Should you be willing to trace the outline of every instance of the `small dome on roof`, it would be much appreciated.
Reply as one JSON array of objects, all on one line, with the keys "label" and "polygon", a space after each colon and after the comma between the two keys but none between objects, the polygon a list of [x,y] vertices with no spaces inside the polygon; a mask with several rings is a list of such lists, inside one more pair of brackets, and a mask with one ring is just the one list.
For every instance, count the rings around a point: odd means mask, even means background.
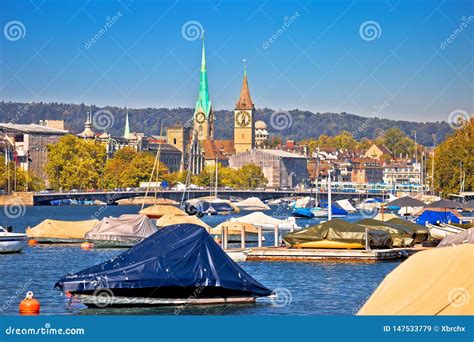
[{"label": "small dome on roof", "polygon": [[260,120],[259,120],[255,122],[255,129],[266,129],[267,127],[266,123],[264,121]]}]

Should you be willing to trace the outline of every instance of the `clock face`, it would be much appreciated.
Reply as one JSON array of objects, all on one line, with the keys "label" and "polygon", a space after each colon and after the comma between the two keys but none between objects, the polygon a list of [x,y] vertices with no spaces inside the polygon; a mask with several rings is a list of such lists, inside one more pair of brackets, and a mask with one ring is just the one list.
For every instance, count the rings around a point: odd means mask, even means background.
[{"label": "clock face", "polygon": [[236,123],[241,127],[245,127],[249,125],[251,120],[249,113],[241,111],[242,112],[238,112],[236,118]]},{"label": "clock face", "polygon": [[205,120],[205,116],[204,113],[201,112],[196,115],[196,120],[197,122],[202,124],[202,122],[203,124]]}]

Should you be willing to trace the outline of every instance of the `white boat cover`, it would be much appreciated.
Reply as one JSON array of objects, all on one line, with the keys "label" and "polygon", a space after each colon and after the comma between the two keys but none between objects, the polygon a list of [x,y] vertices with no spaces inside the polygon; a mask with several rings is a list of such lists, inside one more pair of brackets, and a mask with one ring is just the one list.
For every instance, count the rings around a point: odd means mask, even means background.
[{"label": "white boat cover", "polygon": [[266,210],[270,210],[270,207],[266,204],[261,201],[258,197],[250,197],[246,199],[235,203],[233,204],[242,210],[251,211]]},{"label": "white boat cover", "polygon": [[296,224],[295,218],[291,217],[285,220],[280,220],[265,214],[261,212],[253,212],[253,213],[240,217],[235,218],[231,218],[230,222],[231,221],[236,222],[242,222],[249,223],[255,226],[260,226],[263,228],[268,228],[273,229],[277,224],[280,229],[295,229],[300,228]]},{"label": "white boat cover", "polygon": [[348,199],[342,199],[344,200],[339,200],[335,202],[345,210],[348,212],[352,213],[357,212],[357,209],[352,205]]},{"label": "white boat cover", "polygon": [[91,240],[122,241],[127,242],[131,239],[144,239],[155,233],[157,229],[146,215],[132,214],[124,214],[117,218],[109,217],[104,218],[99,222],[85,235],[86,239]]},{"label": "white boat cover", "polygon": [[452,246],[469,243],[470,244],[474,244],[474,228],[470,228],[456,234],[452,234],[447,236],[439,243],[437,247],[443,247]]}]

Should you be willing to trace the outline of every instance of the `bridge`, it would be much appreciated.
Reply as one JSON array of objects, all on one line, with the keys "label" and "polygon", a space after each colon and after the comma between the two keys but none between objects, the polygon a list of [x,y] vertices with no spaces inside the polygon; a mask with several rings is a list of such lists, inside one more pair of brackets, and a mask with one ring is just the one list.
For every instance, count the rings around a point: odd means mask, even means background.
[{"label": "bridge", "polygon": [[[53,200],[69,199],[78,200],[87,200],[92,201],[97,200],[111,205],[115,204],[118,200],[145,196],[145,191],[113,191],[109,192],[77,192],[37,193],[33,194],[33,205],[50,205]],[[218,190],[219,198],[225,198],[236,197],[244,199],[251,197],[257,197],[262,200],[279,199],[277,198],[308,196],[312,193],[310,190],[267,190]],[[332,191],[332,200],[355,198],[379,197],[383,194],[350,192],[342,192]],[[162,190],[158,192],[158,197],[174,200],[180,202],[183,195],[183,191],[169,190]],[[208,196],[212,193],[208,190],[190,190],[186,192],[185,199],[190,199]],[[327,192],[318,192],[318,199],[327,200]],[[154,197],[154,190],[147,195]]]}]

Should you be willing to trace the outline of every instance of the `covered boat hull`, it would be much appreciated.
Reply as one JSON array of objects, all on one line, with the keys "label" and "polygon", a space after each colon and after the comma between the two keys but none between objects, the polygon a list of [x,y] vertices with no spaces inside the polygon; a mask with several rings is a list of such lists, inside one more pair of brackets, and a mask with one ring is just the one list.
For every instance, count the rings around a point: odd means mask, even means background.
[{"label": "covered boat hull", "polygon": [[[234,304],[250,304],[255,303],[255,297],[240,297],[218,298],[157,298],[135,297],[114,297],[116,296],[110,298],[110,303],[107,303],[106,307],[145,307],[168,306],[200,305],[211,305]],[[104,305],[96,299],[96,296],[90,295],[77,295],[76,297],[84,304],[91,308],[103,307]]]},{"label": "covered boat hull", "polygon": [[319,249],[317,248],[330,249],[365,249],[365,246],[359,243],[351,243],[334,241],[326,240],[323,240],[319,241],[313,241],[304,243],[296,244],[292,247],[297,248],[314,248]]}]

